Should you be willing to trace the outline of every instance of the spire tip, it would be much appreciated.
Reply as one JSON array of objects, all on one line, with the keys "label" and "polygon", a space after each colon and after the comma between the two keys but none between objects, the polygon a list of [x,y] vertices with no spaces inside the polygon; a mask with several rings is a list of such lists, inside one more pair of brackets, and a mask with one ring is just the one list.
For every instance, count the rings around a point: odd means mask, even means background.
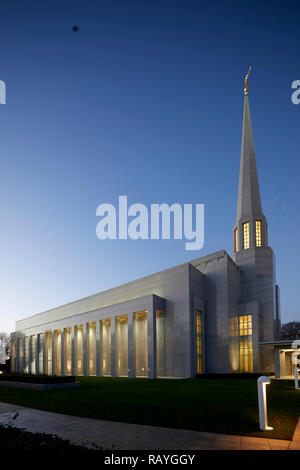
[{"label": "spire tip", "polygon": [[247,74],[245,78],[245,82],[244,95],[247,96],[248,94],[248,77],[250,73],[252,66],[250,66]]}]

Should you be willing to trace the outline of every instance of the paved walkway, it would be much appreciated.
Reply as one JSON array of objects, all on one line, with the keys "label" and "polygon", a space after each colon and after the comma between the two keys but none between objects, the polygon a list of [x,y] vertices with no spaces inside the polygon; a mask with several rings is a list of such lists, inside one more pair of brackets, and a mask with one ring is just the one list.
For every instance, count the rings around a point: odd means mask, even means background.
[{"label": "paved walkway", "polygon": [[223,449],[234,450],[277,450],[300,449],[300,418],[292,441],[220,434],[159,427],[124,423],[72,416],[43,411],[0,402],[0,424],[11,424],[16,427],[32,432],[54,434],[62,438],[67,439],[76,444],[83,444],[93,447],[93,443],[104,449],[115,450],[217,450]]}]

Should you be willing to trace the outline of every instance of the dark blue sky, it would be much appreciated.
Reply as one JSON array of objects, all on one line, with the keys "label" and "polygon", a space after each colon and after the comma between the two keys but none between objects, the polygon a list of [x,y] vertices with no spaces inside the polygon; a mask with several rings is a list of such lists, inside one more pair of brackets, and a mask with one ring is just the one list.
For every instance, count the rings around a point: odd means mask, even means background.
[{"label": "dark blue sky", "polygon": [[[300,78],[299,46],[300,42],[300,7],[293,2],[185,1],[154,0],[86,1],[2,2],[0,20],[1,79],[7,83],[7,105],[0,105],[0,175],[1,207],[0,330],[13,330],[15,320],[221,249],[232,253],[232,228],[235,222],[241,135],[244,77],[250,64],[254,66],[249,81],[249,95],[263,208],[269,224],[269,241],[276,254],[278,281],[281,287],[282,315],[284,321],[299,319],[298,295],[300,255],[298,244],[300,236],[299,205],[299,137],[300,107],[291,103],[291,82]],[[200,252],[185,251],[183,241],[101,241],[96,238],[96,206],[102,202],[116,203],[120,194],[128,195],[129,203],[205,203],[205,246]],[[79,31],[73,32],[72,25],[79,25]]]}]

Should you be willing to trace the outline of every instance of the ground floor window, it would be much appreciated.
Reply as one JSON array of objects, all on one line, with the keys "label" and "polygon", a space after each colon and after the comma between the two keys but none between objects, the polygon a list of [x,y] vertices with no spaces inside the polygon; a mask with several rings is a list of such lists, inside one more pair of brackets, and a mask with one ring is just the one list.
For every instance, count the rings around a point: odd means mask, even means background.
[{"label": "ground floor window", "polygon": [[104,319],[100,321],[100,344],[101,366],[101,375],[106,376],[111,376],[111,319],[107,318],[109,319]]},{"label": "ground floor window", "polygon": [[96,374],[96,322],[95,322],[88,323],[87,328],[87,374],[91,376],[95,376]]},{"label": "ground floor window", "polygon": [[51,332],[47,332],[46,335],[46,374],[51,375],[52,373],[52,334]]},{"label": "ground floor window", "polygon": [[68,328],[64,328],[64,374],[67,375],[71,375],[72,371],[72,344],[71,327],[66,327]]},{"label": "ground floor window", "polygon": [[200,310],[196,310],[196,368],[197,374],[201,374],[203,371],[203,322],[202,313]]},{"label": "ground floor window", "polygon": [[248,315],[241,315],[230,318],[229,323],[230,349],[230,357],[231,371],[236,372],[249,373],[253,372],[253,357],[252,334],[253,330],[252,321],[252,314]]},{"label": "ground floor window", "polygon": [[44,334],[39,334],[38,337],[38,362],[39,374],[43,374],[44,372]]},{"label": "ground floor window", "polygon": [[121,315],[116,318],[116,366],[117,376],[121,376],[126,377],[128,376],[128,315]]},{"label": "ground floor window", "polygon": [[240,341],[240,372],[249,372],[249,373],[253,372],[253,353],[252,342],[252,338],[250,339],[242,338]]},{"label": "ground floor window", "polygon": [[75,327],[75,366],[76,364],[75,370],[75,374],[78,375],[83,375],[83,325],[78,325],[76,326]]},{"label": "ground floor window", "polygon": [[61,375],[61,330],[55,330],[54,333],[54,374],[57,375]]}]

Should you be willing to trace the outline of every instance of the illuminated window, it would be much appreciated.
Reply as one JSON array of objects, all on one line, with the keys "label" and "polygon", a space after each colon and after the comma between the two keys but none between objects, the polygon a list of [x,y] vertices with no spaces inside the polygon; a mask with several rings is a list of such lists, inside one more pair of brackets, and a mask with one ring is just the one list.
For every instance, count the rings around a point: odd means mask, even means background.
[{"label": "illuminated window", "polygon": [[242,338],[240,341],[240,372],[245,373],[249,372],[253,372],[253,356],[252,339]]},{"label": "illuminated window", "polygon": [[75,328],[75,371],[76,375],[83,375],[83,325],[76,325]]},{"label": "illuminated window", "polygon": [[108,319],[104,319],[100,321],[100,343],[101,365],[101,376],[107,376],[111,375],[111,321],[108,317]]},{"label": "illuminated window", "polygon": [[67,327],[65,328],[64,329],[64,375],[71,375],[72,371],[72,334],[71,327]]},{"label": "illuminated window", "polygon": [[238,250],[238,231],[237,227],[234,231],[234,252],[236,253]]},{"label": "illuminated window", "polygon": [[244,244],[243,245],[244,249],[248,249],[249,247],[249,222],[245,223],[243,225]]},{"label": "illuminated window", "polygon": [[87,350],[87,365],[88,365],[87,369],[87,374],[91,376],[95,376],[96,374],[96,322],[92,322],[87,324],[87,346],[86,344]]},{"label": "illuminated window", "polygon": [[43,374],[44,372],[44,336],[43,334],[39,334],[38,337],[38,364],[39,371],[38,369],[39,374]]},{"label": "illuminated window", "polygon": [[239,318],[237,317],[232,317],[231,319],[230,317],[229,328],[229,332],[230,336],[239,336]]},{"label": "illuminated window", "polygon": [[116,360],[117,376],[128,377],[128,315],[121,315],[116,318],[116,322],[115,326],[116,330]]},{"label": "illuminated window", "polygon": [[52,373],[52,334],[51,332],[47,332],[46,335],[46,373],[49,375],[53,374]]},{"label": "illuminated window", "polygon": [[54,333],[54,374],[57,375],[61,375],[61,330],[55,330]]},{"label": "illuminated window", "polygon": [[256,245],[257,247],[261,247],[261,221],[256,221]]},{"label": "illuminated window", "polygon": [[203,347],[202,342],[202,333],[203,329],[202,318],[202,312],[198,310],[196,310],[196,356],[197,374],[201,374],[202,372],[203,367],[202,360]]},{"label": "illuminated window", "polygon": [[232,371],[239,372],[253,372],[253,362],[252,339],[252,315],[242,315],[240,316],[232,317],[229,321],[229,333],[231,337],[236,337],[231,339],[230,346],[230,360]]},{"label": "illuminated window", "polygon": [[252,335],[252,315],[245,315],[239,317],[239,335],[241,336]]}]

